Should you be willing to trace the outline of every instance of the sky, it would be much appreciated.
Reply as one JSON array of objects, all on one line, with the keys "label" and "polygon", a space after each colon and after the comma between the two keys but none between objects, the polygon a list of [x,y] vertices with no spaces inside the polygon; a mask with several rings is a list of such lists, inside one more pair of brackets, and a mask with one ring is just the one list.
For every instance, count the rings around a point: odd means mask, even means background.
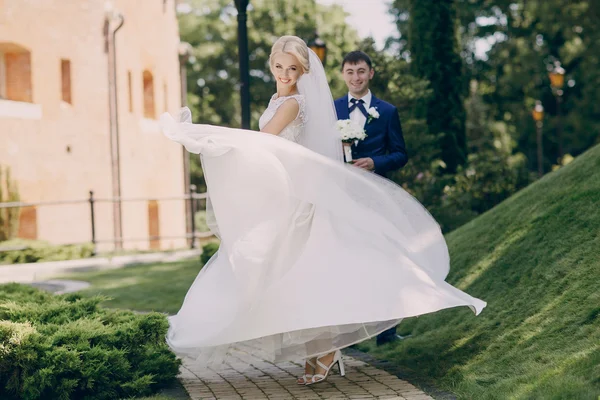
[{"label": "sky", "polygon": [[[388,13],[389,7],[392,0],[316,0],[318,3],[326,5],[337,4],[341,5],[345,11],[349,14],[346,21],[357,30],[360,37],[372,36],[375,40],[378,49],[382,49],[385,43],[385,39],[390,36],[394,36],[398,35],[393,16]],[[490,40],[480,39],[475,42],[475,53],[477,58],[486,58],[485,54],[490,48],[492,43]]]},{"label": "sky", "polygon": [[316,0],[318,3],[326,5],[337,4],[341,5],[346,12],[350,14],[347,18],[347,23],[355,28],[358,32],[359,36],[364,37],[371,36],[375,39],[378,49],[382,49],[386,38],[393,35],[397,35],[397,31],[392,14],[388,14],[389,5],[392,0]]},{"label": "sky", "polygon": [[[391,36],[397,36],[398,32],[395,23],[394,18],[388,11],[392,0],[315,0],[320,4],[327,5],[336,4],[341,5],[344,10],[349,14],[346,19],[347,23],[354,27],[362,38],[369,36],[374,38],[376,46],[379,50],[383,49],[386,39]],[[486,53],[497,38],[492,37],[487,39],[480,39],[475,42],[475,53],[477,58],[483,59],[487,58]],[[489,22],[483,21],[477,21],[484,25]],[[182,11],[185,6],[184,4],[179,4]]]}]

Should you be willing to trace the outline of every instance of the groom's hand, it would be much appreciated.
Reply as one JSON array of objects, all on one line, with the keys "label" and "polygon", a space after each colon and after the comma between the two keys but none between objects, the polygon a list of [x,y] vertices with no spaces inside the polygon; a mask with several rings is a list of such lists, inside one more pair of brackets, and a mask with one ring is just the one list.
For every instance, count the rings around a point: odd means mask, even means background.
[{"label": "groom's hand", "polygon": [[354,161],[353,165],[360,168],[370,171],[374,170],[375,167],[372,158],[361,158]]}]

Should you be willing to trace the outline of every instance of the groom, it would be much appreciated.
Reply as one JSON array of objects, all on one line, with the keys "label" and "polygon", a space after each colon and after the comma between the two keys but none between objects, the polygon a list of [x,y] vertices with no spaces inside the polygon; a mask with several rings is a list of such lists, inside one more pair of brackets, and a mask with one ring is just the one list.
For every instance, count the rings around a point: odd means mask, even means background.
[{"label": "groom", "polygon": [[357,146],[352,145],[353,165],[374,172],[379,175],[386,177],[388,173],[403,167],[407,162],[407,154],[399,117],[396,107],[375,97],[369,90],[369,83],[374,75],[374,71],[371,60],[368,55],[361,51],[354,51],[347,54],[342,61],[342,75],[349,90],[349,94],[335,101],[337,115],[339,120],[348,119],[353,120],[365,129],[367,136],[365,140],[359,142]]},{"label": "groom", "polygon": [[[404,166],[408,159],[399,117],[396,107],[375,97],[369,90],[369,83],[374,75],[371,58],[362,51],[354,51],[347,54],[342,61],[342,74],[349,91],[349,94],[334,101],[338,119],[350,119],[356,122],[366,130],[367,138],[352,147],[353,165],[386,177],[387,174]],[[377,344],[379,345],[397,340],[396,326],[377,335]]]}]

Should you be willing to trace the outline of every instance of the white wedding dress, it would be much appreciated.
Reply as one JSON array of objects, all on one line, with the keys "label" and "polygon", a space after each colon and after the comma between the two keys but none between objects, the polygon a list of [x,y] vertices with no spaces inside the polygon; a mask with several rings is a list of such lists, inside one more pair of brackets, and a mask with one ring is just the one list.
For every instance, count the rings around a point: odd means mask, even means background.
[{"label": "white wedding dress", "polygon": [[[272,361],[299,360],[348,346],[373,336],[399,323],[401,319],[459,306],[469,306],[477,315],[486,304],[444,282],[449,270],[449,256],[445,241],[438,225],[422,205],[396,184],[376,175],[322,156],[296,143],[304,136],[306,120],[304,96],[293,96],[300,105],[299,116],[278,135],[215,126],[190,124],[190,112],[185,108],[178,122],[166,114],[161,117],[162,129],[168,137],[184,145],[190,152],[200,154],[209,193],[207,217],[211,229],[221,240],[219,251],[204,267],[189,290],[179,313],[171,318],[167,341],[175,352],[211,366],[224,360],[233,346],[241,344],[258,352]],[[273,117],[278,107],[290,97],[274,97],[260,120],[261,129]]]}]

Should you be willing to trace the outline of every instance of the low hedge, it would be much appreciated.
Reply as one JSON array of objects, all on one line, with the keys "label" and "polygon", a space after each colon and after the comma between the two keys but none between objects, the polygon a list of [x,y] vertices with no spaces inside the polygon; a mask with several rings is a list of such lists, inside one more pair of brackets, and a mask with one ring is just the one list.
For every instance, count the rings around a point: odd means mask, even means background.
[{"label": "low hedge", "polygon": [[178,373],[180,362],[168,348],[164,339],[168,326],[167,317],[158,313],[140,315],[129,311],[104,309],[98,305],[105,298],[99,297],[84,299],[76,294],[56,296],[28,286],[14,284],[0,285],[0,399],[117,399],[151,394],[172,382]]},{"label": "low hedge", "polygon": [[16,250],[0,251],[0,264],[6,264],[27,263],[47,261],[59,261],[91,257],[93,252],[93,245],[90,243],[71,245],[52,245],[45,241],[17,239],[0,242],[0,248],[21,248]]}]

